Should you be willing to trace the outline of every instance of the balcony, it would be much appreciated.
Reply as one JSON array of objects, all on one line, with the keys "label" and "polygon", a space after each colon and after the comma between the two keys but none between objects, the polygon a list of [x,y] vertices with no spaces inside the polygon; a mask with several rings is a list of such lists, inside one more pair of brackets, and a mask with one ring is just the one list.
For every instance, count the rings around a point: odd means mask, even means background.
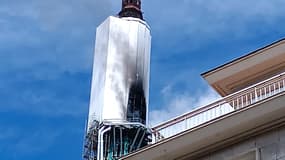
[{"label": "balcony", "polygon": [[285,91],[285,72],[278,75],[256,84],[232,94],[217,101],[206,106],[197,109],[181,116],[175,118],[159,125],[153,128],[153,142],[156,143],[163,140],[188,130],[196,128],[203,124],[222,118],[225,116],[235,112],[239,110],[244,109],[253,105],[280,94]]}]

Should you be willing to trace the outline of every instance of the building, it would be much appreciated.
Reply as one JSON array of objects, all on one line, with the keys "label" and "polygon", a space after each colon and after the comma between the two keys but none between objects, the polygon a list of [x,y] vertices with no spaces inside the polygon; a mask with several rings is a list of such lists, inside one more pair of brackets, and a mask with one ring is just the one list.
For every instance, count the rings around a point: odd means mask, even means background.
[{"label": "building", "polygon": [[118,15],[109,17],[96,29],[96,38],[94,62],[88,121],[87,123],[85,140],[84,144],[83,159],[88,160],[111,160],[129,153],[147,145],[151,140],[151,131],[148,127],[148,114],[149,88],[150,58],[150,53],[151,39],[150,28],[144,20],[141,8],[141,0],[122,0],[122,8]]},{"label": "building", "polygon": [[276,42],[207,72],[202,74],[203,78],[223,97],[215,102],[170,120],[157,126],[152,128],[153,144],[147,146],[137,151],[120,158],[120,160],[285,160],[285,39]]}]

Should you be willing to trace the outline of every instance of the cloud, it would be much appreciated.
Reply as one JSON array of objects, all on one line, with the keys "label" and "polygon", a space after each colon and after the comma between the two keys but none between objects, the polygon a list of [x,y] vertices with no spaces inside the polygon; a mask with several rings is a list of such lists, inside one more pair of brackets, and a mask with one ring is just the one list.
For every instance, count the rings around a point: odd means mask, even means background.
[{"label": "cloud", "polygon": [[19,111],[23,114],[37,114],[49,116],[79,116],[84,115],[89,102],[90,80],[91,71],[93,60],[93,52],[96,26],[105,18],[111,14],[113,5],[110,0],[54,0],[46,1],[30,0],[28,3],[20,0],[14,0],[12,1],[0,1],[0,8],[0,80],[1,112],[12,112]]},{"label": "cloud", "polygon": [[203,106],[211,103],[214,102],[220,98],[220,96],[214,91],[210,88],[208,88],[203,91],[195,93],[191,93],[183,90],[177,93],[172,87],[171,85],[167,85],[162,89],[161,94],[163,98],[163,106],[159,107],[159,109],[155,109],[151,111],[150,112],[150,122],[152,126],[154,126],[162,122],[178,116],[190,111],[198,107],[202,107]]},{"label": "cloud", "polygon": [[30,0],[29,3],[19,0],[12,1],[1,2],[0,13],[4,15],[11,18],[19,18],[25,20],[33,20],[35,24],[39,24],[42,29],[46,29],[51,31],[54,30],[64,30],[66,27],[66,25],[72,25],[68,27],[74,28],[74,26],[83,25],[87,23],[91,24],[95,22],[97,23],[104,19],[106,16],[110,15],[113,6],[110,0],[103,0],[105,1],[97,0],[54,0],[46,1]]},{"label": "cloud", "polygon": [[224,39],[232,40],[247,39],[258,36],[264,33],[268,33],[270,28],[272,33],[279,32],[283,32],[284,25],[280,27],[280,23],[284,23],[285,18],[283,12],[285,8],[285,1],[281,0],[272,1],[264,0],[257,1],[251,0],[245,2],[234,0],[235,1],[219,0],[190,0],[192,1],[183,0],[178,2],[167,0],[162,2],[156,1],[145,1],[146,5],[145,10],[146,18],[150,23],[154,36],[154,47],[165,48],[164,57],[173,54],[183,53],[205,47],[208,43],[213,44]]},{"label": "cloud", "polygon": [[[245,25],[259,21],[266,22],[262,25],[267,25],[281,17],[283,12],[285,3],[283,0],[270,1],[264,0],[260,0],[257,4],[255,0],[250,0],[245,3],[238,1],[214,0],[197,0],[187,1],[185,0],[178,3],[175,1],[168,1],[168,0],[163,3],[154,1],[144,2],[151,8],[144,8],[147,9],[146,13],[153,14],[154,12],[150,11],[160,5],[160,12],[155,12],[155,15],[149,18],[160,17],[159,21],[152,22],[152,26],[157,27],[164,30],[168,30],[171,28],[180,27],[184,29],[179,32],[187,30],[194,34],[209,33],[215,34],[215,32],[224,32],[230,29],[241,29],[240,26],[245,26]],[[169,25],[162,25],[166,23]]]},{"label": "cloud", "polygon": [[17,0],[13,1],[0,2],[1,25],[0,26],[0,46],[1,58],[6,59],[0,65],[0,72],[3,71],[4,66],[11,66],[10,70],[26,69],[33,70],[33,72],[40,72],[42,65],[47,65],[57,67],[57,73],[67,71],[73,72],[80,71],[85,71],[91,68],[92,64],[95,35],[95,30],[98,25],[102,21],[108,16],[112,14],[112,4],[110,1],[92,0],[59,0],[43,1],[31,0],[29,3]]}]

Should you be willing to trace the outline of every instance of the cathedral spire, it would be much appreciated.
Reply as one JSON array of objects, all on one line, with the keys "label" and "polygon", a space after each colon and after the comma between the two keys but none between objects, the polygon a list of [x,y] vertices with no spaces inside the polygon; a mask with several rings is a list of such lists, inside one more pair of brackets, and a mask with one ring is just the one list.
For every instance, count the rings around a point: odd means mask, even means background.
[{"label": "cathedral spire", "polygon": [[141,0],[122,0],[122,8],[120,12],[119,13],[119,17],[131,17],[138,18],[143,20],[143,17],[141,9]]}]

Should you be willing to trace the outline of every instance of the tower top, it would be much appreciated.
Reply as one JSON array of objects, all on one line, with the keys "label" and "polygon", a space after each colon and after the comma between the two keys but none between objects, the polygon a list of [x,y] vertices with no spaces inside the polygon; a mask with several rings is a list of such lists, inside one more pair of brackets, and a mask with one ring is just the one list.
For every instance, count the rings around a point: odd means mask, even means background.
[{"label": "tower top", "polygon": [[119,13],[119,17],[131,17],[138,18],[143,20],[143,17],[141,9],[141,0],[122,0],[122,8],[120,12]]}]

